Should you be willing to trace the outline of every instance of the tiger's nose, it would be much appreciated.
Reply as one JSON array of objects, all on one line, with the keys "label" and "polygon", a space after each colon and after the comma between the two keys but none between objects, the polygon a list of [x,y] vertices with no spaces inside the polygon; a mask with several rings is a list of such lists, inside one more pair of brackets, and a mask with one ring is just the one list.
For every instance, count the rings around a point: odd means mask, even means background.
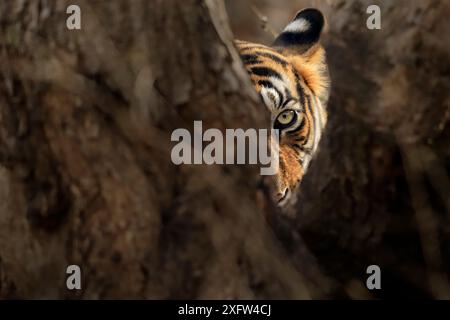
[{"label": "tiger's nose", "polygon": [[290,189],[291,188],[287,187],[280,193],[278,193],[278,206],[282,206],[285,205],[289,198],[291,194]]}]

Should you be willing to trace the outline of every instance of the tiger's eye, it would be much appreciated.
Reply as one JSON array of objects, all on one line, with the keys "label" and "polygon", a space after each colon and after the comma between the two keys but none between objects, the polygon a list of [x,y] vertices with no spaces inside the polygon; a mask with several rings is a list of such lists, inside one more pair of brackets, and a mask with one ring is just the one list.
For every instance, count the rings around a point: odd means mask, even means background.
[{"label": "tiger's eye", "polygon": [[278,122],[283,125],[288,125],[291,123],[295,116],[295,112],[291,110],[287,110],[289,111],[285,111],[280,114],[277,119]]},{"label": "tiger's eye", "polygon": [[282,130],[290,127],[297,123],[298,117],[298,115],[296,111],[292,110],[286,110],[282,112],[281,112],[276,119],[274,124],[274,128],[277,129]]}]

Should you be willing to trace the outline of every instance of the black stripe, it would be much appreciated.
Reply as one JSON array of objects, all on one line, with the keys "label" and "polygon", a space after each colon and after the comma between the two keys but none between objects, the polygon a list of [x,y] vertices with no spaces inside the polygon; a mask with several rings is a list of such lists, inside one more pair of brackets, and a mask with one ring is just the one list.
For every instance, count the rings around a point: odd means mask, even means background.
[{"label": "black stripe", "polygon": [[284,67],[286,67],[288,64],[288,62],[282,58],[270,53],[257,51],[253,53],[256,54],[256,55],[268,58],[278,63]]},{"label": "black stripe", "polygon": [[[304,145],[292,144],[291,143],[291,147],[292,147],[301,151],[302,152],[303,152],[307,154],[312,154],[312,149],[310,148],[305,147]],[[302,161],[303,163],[303,158]]]},{"label": "black stripe", "polygon": [[299,96],[300,104],[303,106],[305,103],[305,96],[302,86],[301,88],[301,84],[298,82],[297,81],[296,89]]},{"label": "black stripe", "polygon": [[283,108],[284,109],[289,102],[293,101],[293,99],[286,99],[282,105],[281,104],[281,108]]},{"label": "black stripe", "polygon": [[[286,131],[286,133],[293,134],[300,132],[304,127],[305,125],[305,117],[303,116],[301,121],[298,127],[295,128],[288,131]],[[306,138],[305,139],[306,141]]]},{"label": "black stripe", "polygon": [[[311,148],[307,148],[302,145],[295,144],[291,144],[291,147],[295,148],[293,149],[298,149],[300,151],[310,155],[311,153],[312,155],[312,150]],[[302,165],[304,161],[304,159],[299,159],[302,161]]]},{"label": "black stripe", "polygon": [[298,150],[298,152],[304,152],[304,150],[303,146],[300,146],[296,144],[293,144],[290,146],[294,148],[294,150]]},{"label": "black stripe", "polygon": [[255,64],[260,63],[260,61],[256,55],[248,54],[244,54],[240,56],[242,60],[245,65],[251,65]]},{"label": "black stripe", "polygon": [[270,88],[274,88],[273,84],[270,81],[266,80],[259,80],[258,83],[260,86]]},{"label": "black stripe", "polygon": [[293,68],[292,69],[292,73],[293,71],[296,81],[296,87],[297,93],[299,97],[300,103],[303,107],[305,103],[305,94],[303,89],[301,86],[301,78],[297,71]]},{"label": "black stripe", "polygon": [[281,75],[273,69],[265,67],[253,67],[252,69],[251,67],[251,71],[254,75],[261,76],[270,77],[274,77],[281,80]]},{"label": "black stripe", "polygon": [[277,106],[275,107],[280,108],[281,105],[284,98],[283,94],[269,81],[267,80],[260,80],[259,79],[258,84],[263,87],[270,88],[276,91],[276,92],[279,96],[279,102]]},{"label": "black stripe", "polygon": [[311,107],[311,100],[309,95],[307,93],[306,97],[306,101],[307,103],[305,104],[306,108],[309,112],[312,118],[314,119],[314,116],[313,111]]},{"label": "black stripe", "polygon": [[285,89],[286,101],[289,101],[293,99],[293,97],[290,91],[286,86]]},{"label": "black stripe", "polygon": [[300,136],[300,138],[295,138],[294,141],[297,142],[303,142],[306,138],[304,136]]}]

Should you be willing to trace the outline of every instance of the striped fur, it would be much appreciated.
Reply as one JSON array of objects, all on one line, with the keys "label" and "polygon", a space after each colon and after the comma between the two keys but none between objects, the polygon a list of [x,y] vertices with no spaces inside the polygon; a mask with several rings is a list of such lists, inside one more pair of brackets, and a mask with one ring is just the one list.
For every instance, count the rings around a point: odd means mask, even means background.
[{"label": "striped fur", "polygon": [[326,105],[329,93],[329,80],[325,58],[325,52],[318,42],[324,22],[323,15],[316,9],[307,9],[299,12],[291,22],[277,38],[272,46],[268,46],[237,40],[236,44],[244,64],[249,73],[253,84],[272,116],[273,127],[280,130],[280,162],[279,171],[277,175],[276,198],[280,205],[284,205],[301,181],[317,148],[327,120]]}]

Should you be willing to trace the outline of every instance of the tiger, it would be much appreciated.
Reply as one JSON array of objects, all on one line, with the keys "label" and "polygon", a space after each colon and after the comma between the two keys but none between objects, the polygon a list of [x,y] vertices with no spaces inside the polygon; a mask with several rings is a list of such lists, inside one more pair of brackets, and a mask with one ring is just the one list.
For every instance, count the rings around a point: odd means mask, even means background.
[{"label": "tiger", "polygon": [[274,201],[281,207],[292,201],[292,197],[302,180],[316,151],[327,121],[327,113],[326,106],[328,101],[330,89],[330,80],[324,47],[319,42],[325,22],[323,14],[318,9],[308,8],[298,12],[293,19],[276,38],[271,46],[239,40],[234,40],[244,66],[248,72],[253,85],[271,116],[271,124],[273,128],[279,130],[279,164],[275,179]]}]

